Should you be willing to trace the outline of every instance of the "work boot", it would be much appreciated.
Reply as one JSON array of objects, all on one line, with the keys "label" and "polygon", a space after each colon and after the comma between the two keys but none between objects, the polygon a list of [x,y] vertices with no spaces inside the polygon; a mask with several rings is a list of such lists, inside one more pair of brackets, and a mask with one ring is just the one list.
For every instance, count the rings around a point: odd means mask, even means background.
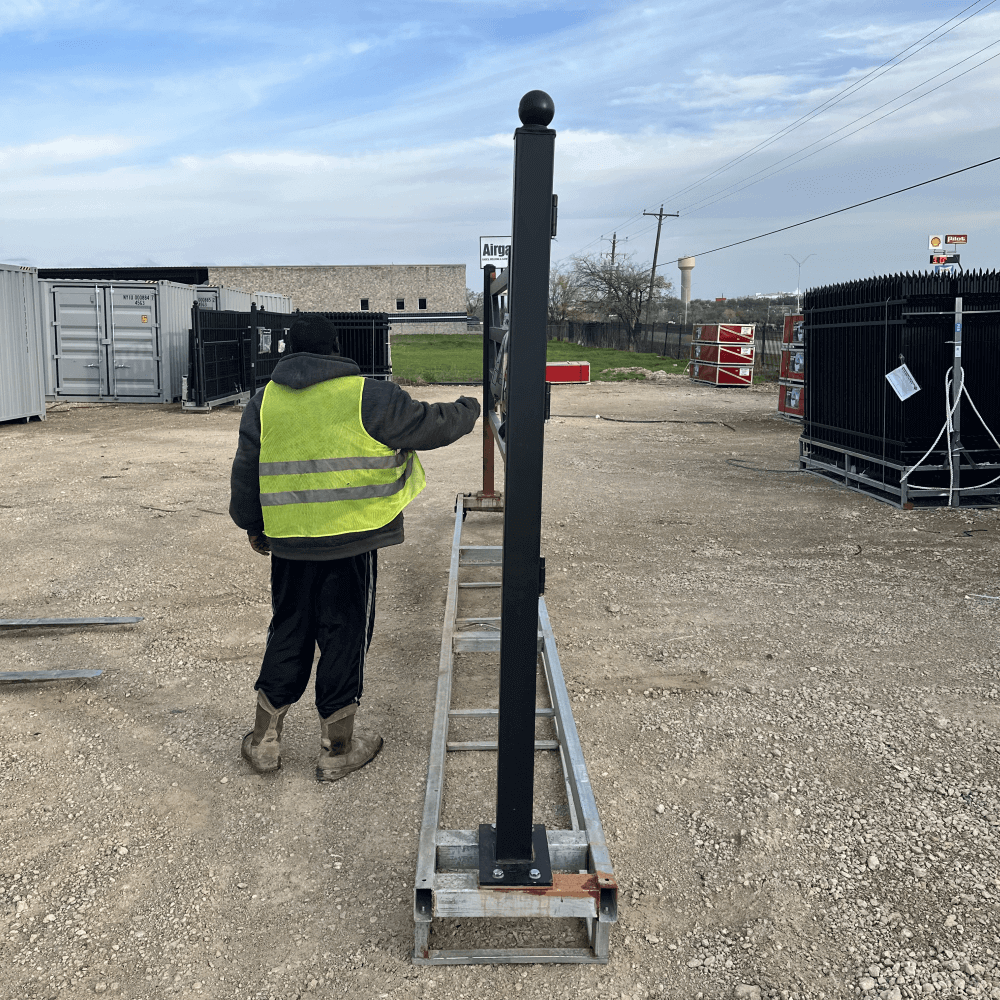
[{"label": "work boot", "polygon": [[280,751],[280,742],[284,718],[290,705],[279,708],[273,706],[262,689],[258,694],[254,729],[244,737],[242,744],[242,755],[258,773],[266,773],[278,770],[281,764]]},{"label": "work boot", "polygon": [[335,781],[362,767],[373,759],[383,747],[384,741],[380,735],[354,735],[354,720],[358,706],[353,704],[340,709],[327,718],[320,717],[321,733],[321,751],[317,760],[316,772],[317,780],[325,782]]}]

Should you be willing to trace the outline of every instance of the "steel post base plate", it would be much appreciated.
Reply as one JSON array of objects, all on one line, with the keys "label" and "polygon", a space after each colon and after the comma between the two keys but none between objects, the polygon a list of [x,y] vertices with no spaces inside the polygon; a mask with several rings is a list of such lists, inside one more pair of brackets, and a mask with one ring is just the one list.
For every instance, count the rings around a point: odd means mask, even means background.
[{"label": "steel post base plate", "polygon": [[532,859],[528,861],[498,861],[496,857],[496,829],[490,824],[479,824],[479,884],[481,888],[503,888],[512,887],[553,886],[553,878],[545,828],[543,824],[533,824],[532,829]]}]

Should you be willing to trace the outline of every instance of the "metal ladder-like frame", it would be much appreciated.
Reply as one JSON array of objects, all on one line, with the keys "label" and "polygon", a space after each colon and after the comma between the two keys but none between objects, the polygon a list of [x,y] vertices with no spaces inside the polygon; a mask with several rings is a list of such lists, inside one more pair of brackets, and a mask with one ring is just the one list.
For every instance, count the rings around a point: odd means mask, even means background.
[{"label": "metal ladder-like frame", "polygon": [[[500,631],[458,631],[459,591],[468,588],[499,587],[498,583],[460,583],[460,566],[501,566],[502,546],[462,546],[461,535],[466,512],[477,507],[476,498],[459,495],[457,501],[424,810],[419,845],[414,901],[415,938],[413,962],[422,965],[539,963],[607,963],[610,929],[617,918],[617,887],[557,653],[556,645],[543,596],[538,599],[539,652],[552,708],[536,708],[536,716],[553,718],[557,740],[536,740],[535,750],[559,750],[572,828],[546,831],[553,872],[553,886],[497,887],[478,885],[478,830],[440,830],[447,753],[497,749],[496,741],[448,742],[449,722],[454,717],[496,717],[497,709],[452,709],[451,704],[455,652],[500,652]],[[428,942],[433,918],[535,917],[580,918],[586,920],[589,948],[518,948],[431,949]],[[488,619],[476,617],[468,623],[486,623]]]}]

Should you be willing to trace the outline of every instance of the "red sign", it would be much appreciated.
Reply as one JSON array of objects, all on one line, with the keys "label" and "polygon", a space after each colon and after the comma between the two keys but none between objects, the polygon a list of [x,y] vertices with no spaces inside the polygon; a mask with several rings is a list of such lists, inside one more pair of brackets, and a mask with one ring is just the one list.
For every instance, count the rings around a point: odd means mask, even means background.
[{"label": "red sign", "polygon": [[967,234],[953,234],[944,236],[946,245],[963,245],[967,244],[968,240]]}]

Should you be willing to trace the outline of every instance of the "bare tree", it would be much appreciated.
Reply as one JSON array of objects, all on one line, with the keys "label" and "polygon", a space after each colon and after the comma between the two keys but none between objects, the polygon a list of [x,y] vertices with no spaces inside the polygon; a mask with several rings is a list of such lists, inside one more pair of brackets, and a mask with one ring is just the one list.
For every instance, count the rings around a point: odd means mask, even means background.
[{"label": "bare tree", "polygon": [[484,313],[483,308],[483,291],[475,291],[471,288],[467,287],[466,291],[467,305],[467,315],[470,317],[475,317],[482,321]]},{"label": "bare tree", "polygon": [[558,323],[574,318],[578,308],[580,293],[578,288],[574,268],[553,266],[550,272],[549,289],[548,318],[549,322]]},{"label": "bare tree", "polygon": [[[650,284],[650,267],[633,263],[627,256],[619,255],[614,265],[598,256],[580,256],[573,258],[573,273],[582,297],[588,300],[607,317],[620,319],[627,329],[630,346],[634,347],[639,338],[639,324],[643,317]],[[673,285],[657,273],[654,284],[654,294],[669,291]]]}]

